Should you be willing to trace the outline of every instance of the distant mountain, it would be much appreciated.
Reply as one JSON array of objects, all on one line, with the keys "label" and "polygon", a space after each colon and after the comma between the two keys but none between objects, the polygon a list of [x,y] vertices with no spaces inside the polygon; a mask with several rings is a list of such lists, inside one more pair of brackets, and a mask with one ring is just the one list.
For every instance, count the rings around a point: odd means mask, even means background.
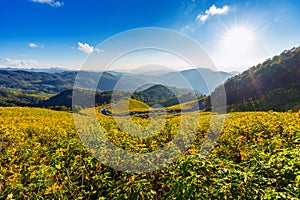
[{"label": "distant mountain", "polygon": [[[144,84],[140,85],[148,85],[150,87],[156,84],[164,85],[166,86],[179,88],[192,89],[200,92],[207,95],[211,93],[216,87],[225,82],[228,78],[233,77],[237,73],[229,73],[220,71],[214,71],[210,69],[206,68],[200,68],[196,69],[193,69],[175,72],[160,73],[156,73],[142,74],[144,73],[136,74],[126,74],[126,79],[131,80],[135,80],[136,77],[138,77],[143,80],[144,80]],[[143,89],[147,89],[144,86]],[[141,83],[140,81],[136,83]]]},{"label": "distant mountain", "polygon": [[[300,47],[289,50],[286,50],[279,55],[267,60],[263,63],[249,69],[238,75],[227,80],[224,85],[227,99],[228,111],[265,110],[285,111],[290,110],[298,111],[300,108]],[[217,97],[222,95],[220,86],[210,95]]]},{"label": "distant mountain", "polygon": [[[210,69],[204,68],[200,68],[202,69],[194,69],[182,71],[180,72],[189,82],[194,89],[200,91],[204,94],[210,94],[215,88],[221,84],[222,84],[229,78],[237,74],[231,73],[220,71],[214,71]],[[176,85],[173,86],[176,87]]]},{"label": "distant mountain", "polygon": [[64,68],[55,67],[49,68],[20,68],[10,67],[6,67],[4,68],[0,68],[0,70],[17,71],[22,71],[35,72],[39,72],[52,73],[50,74],[55,73],[59,73],[67,71],[75,71],[73,70],[72,70]]},{"label": "distant mountain", "polygon": [[[78,71],[65,71],[57,73],[35,72],[32,70],[1,70],[0,71],[0,89],[16,90],[21,91],[24,93],[38,93],[57,94],[68,89],[72,89],[78,73],[80,75],[76,80],[77,86],[82,88],[93,89],[96,85],[98,90],[109,91],[114,89],[126,91],[133,91],[142,86],[142,90],[157,84],[165,85],[170,87],[185,88],[185,89],[189,88],[200,92],[203,94],[207,94],[217,86],[230,77],[234,75],[226,72],[216,72],[209,69],[195,69],[178,72],[170,72],[138,74],[128,74],[120,72],[116,72],[112,71],[106,72]],[[208,83],[209,89],[206,84],[206,83]]]}]

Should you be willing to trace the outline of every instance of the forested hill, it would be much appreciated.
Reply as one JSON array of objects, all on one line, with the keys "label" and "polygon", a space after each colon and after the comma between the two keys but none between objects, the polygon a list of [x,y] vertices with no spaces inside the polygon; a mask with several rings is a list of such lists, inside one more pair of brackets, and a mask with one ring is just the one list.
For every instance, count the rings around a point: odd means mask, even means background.
[{"label": "forested hill", "polygon": [[[247,110],[251,111],[260,110],[268,110],[283,111],[292,110],[296,111],[300,109],[300,47],[289,50],[286,50],[279,55],[275,56],[271,59],[266,60],[266,61],[243,72],[243,73],[229,79],[224,83],[227,99],[228,111],[243,111]],[[221,95],[221,87],[217,87],[211,95],[216,97]]]},{"label": "forested hill", "polygon": [[145,103],[151,106],[155,104],[159,104],[163,106],[171,106],[179,103],[180,102],[184,102],[197,100],[197,97],[202,97],[202,94],[198,91],[194,91],[187,89],[181,89],[173,87],[169,87],[157,84],[149,88],[142,91],[134,92],[131,97],[132,98]]},{"label": "forested hill", "polygon": [[32,93],[30,94],[39,93],[56,94],[65,90],[73,88],[73,83],[77,74],[76,72],[69,72],[57,73],[51,74],[43,72],[38,72],[20,71],[0,70],[0,89],[7,90],[17,90],[24,93]]},{"label": "forested hill", "polygon": [[[18,71],[4,70],[0,70],[0,89],[4,90],[17,91],[21,92],[25,94],[38,94],[42,93],[51,94],[57,94],[66,90],[73,88],[74,82],[78,72],[76,71],[67,71],[59,73],[53,73],[37,72],[17,70]],[[80,81],[81,86],[85,88],[93,88],[98,83],[97,89],[107,91],[113,89],[115,85],[118,81],[118,78],[111,74],[106,72],[102,72],[82,71],[81,76],[87,80]],[[99,77],[101,78],[98,84]]]}]

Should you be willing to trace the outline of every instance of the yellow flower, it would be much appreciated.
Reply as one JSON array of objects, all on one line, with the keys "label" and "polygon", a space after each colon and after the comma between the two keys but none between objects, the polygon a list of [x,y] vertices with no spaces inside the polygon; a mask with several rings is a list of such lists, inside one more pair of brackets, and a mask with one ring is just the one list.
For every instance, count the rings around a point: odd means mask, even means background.
[{"label": "yellow flower", "polygon": [[133,175],[129,177],[129,179],[128,183],[130,184],[134,182],[135,178],[135,176]]},{"label": "yellow flower", "polygon": [[10,200],[13,199],[13,194],[11,193],[7,196],[6,200]]},{"label": "yellow flower", "polygon": [[53,185],[47,188],[44,194],[46,195],[51,194],[53,194],[60,190],[62,187],[63,186],[58,186],[55,182]]},{"label": "yellow flower", "polygon": [[241,150],[239,153],[242,161],[245,161],[247,159],[247,155],[246,152],[245,152]]},{"label": "yellow flower", "polygon": [[280,140],[276,140],[276,144],[275,148],[277,149],[281,147],[282,143]]},{"label": "yellow flower", "polygon": [[263,138],[258,138],[257,140],[259,145],[260,143],[260,146],[263,142]]},{"label": "yellow flower", "polygon": [[32,179],[36,177],[36,171],[33,171],[30,175],[30,179]]}]

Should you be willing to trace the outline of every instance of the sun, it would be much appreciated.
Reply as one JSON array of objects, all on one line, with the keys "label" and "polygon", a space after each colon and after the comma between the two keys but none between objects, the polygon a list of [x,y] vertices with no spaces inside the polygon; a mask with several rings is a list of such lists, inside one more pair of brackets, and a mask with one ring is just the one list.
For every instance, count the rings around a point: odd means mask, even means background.
[{"label": "sun", "polygon": [[241,56],[245,54],[253,47],[255,40],[255,36],[254,32],[250,29],[246,27],[241,26],[237,26],[227,30],[222,36],[220,44],[220,48],[227,54],[232,55]]},{"label": "sun", "polygon": [[255,25],[246,23],[242,23],[229,26],[223,25],[219,30],[218,35],[212,56],[217,66],[221,66],[227,68],[230,70],[241,70],[254,65],[261,61],[261,59],[265,57],[264,49],[261,45],[263,41],[262,39],[261,30]]}]

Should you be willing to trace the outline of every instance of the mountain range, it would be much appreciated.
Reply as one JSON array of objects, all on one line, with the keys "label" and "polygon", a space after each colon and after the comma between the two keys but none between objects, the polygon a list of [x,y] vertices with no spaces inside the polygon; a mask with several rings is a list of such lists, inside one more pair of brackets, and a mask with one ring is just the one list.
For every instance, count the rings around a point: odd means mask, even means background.
[{"label": "mountain range", "polygon": [[[42,107],[57,106],[62,106],[71,107],[73,88],[76,79],[76,88],[80,88],[78,95],[82,95],[83,99],[90,97],[92,93],[87,91],[93,89],[97,89],[96,96],[96,102],[98,105],[109,102],[108,97],[112,94],[112,90],[120,91],[124,96],[131,94],[131,98],[141,101],[149,105],[160,104],[164,106],[170,106],[181,102],[194,101],[190,94],[195,93],[199,97],[207,96],[205,102],[206,111],[212,108],[210,101],[212,97],[216,99],[222,95],[226,95],[227,105],[227,111],[253,111],[266,110],[285,111],[289,110],[298,111],[300,108],[300,47],[289,50],[285,50],[281,54],[267,60],[239,74],[223,72],[218,72],[204,68],[179,71],[163,71],[162,73],[154,72],[142,73],[144,72],[133,73],[112,71],[104,72],[80,71],[67,71],[50,73],[46,72],[35,72],[28,70],[18,70],[4,69],[0,70],[0,105],[5,106],[11,106],[15,105],[24,106],[38,106]],[[225,93],[221,92],[224,87]],[[217,108],[220,105],[213,105]],[[179,97],[176,101],[176,96]]]},{"label": "mountain range", "polygon": [[[213,81],[210,85],[210,91],[230,77],[234,75],[234,73],[218,72],[202,68],[204,69],[195,69],[177,72],[169,72],[161,74],[151,73],[140,74],[130,73],[120,73],[112,71],[111,72],[71,71],[66,71],[55,73],[38,72],[19,70],[0,70],[0,89],[19,91],[24,93],[35,94],[40,93],[57,94],[68,89],[72,89],[76,79],[76,86],[81,88],[92,89],[96,88],[101,91],[110,91],[114,89],[126,91],[134,91],[139,88],[146,89],[154,85],[160,84],[172,87],[193,89],[193,90],[198,91],[203,94],[209,94],[209,89],[206,85],[203,76],[208,80],[219,80],[217,81]],[[100,79],[98,83],[99,76]]]}]

